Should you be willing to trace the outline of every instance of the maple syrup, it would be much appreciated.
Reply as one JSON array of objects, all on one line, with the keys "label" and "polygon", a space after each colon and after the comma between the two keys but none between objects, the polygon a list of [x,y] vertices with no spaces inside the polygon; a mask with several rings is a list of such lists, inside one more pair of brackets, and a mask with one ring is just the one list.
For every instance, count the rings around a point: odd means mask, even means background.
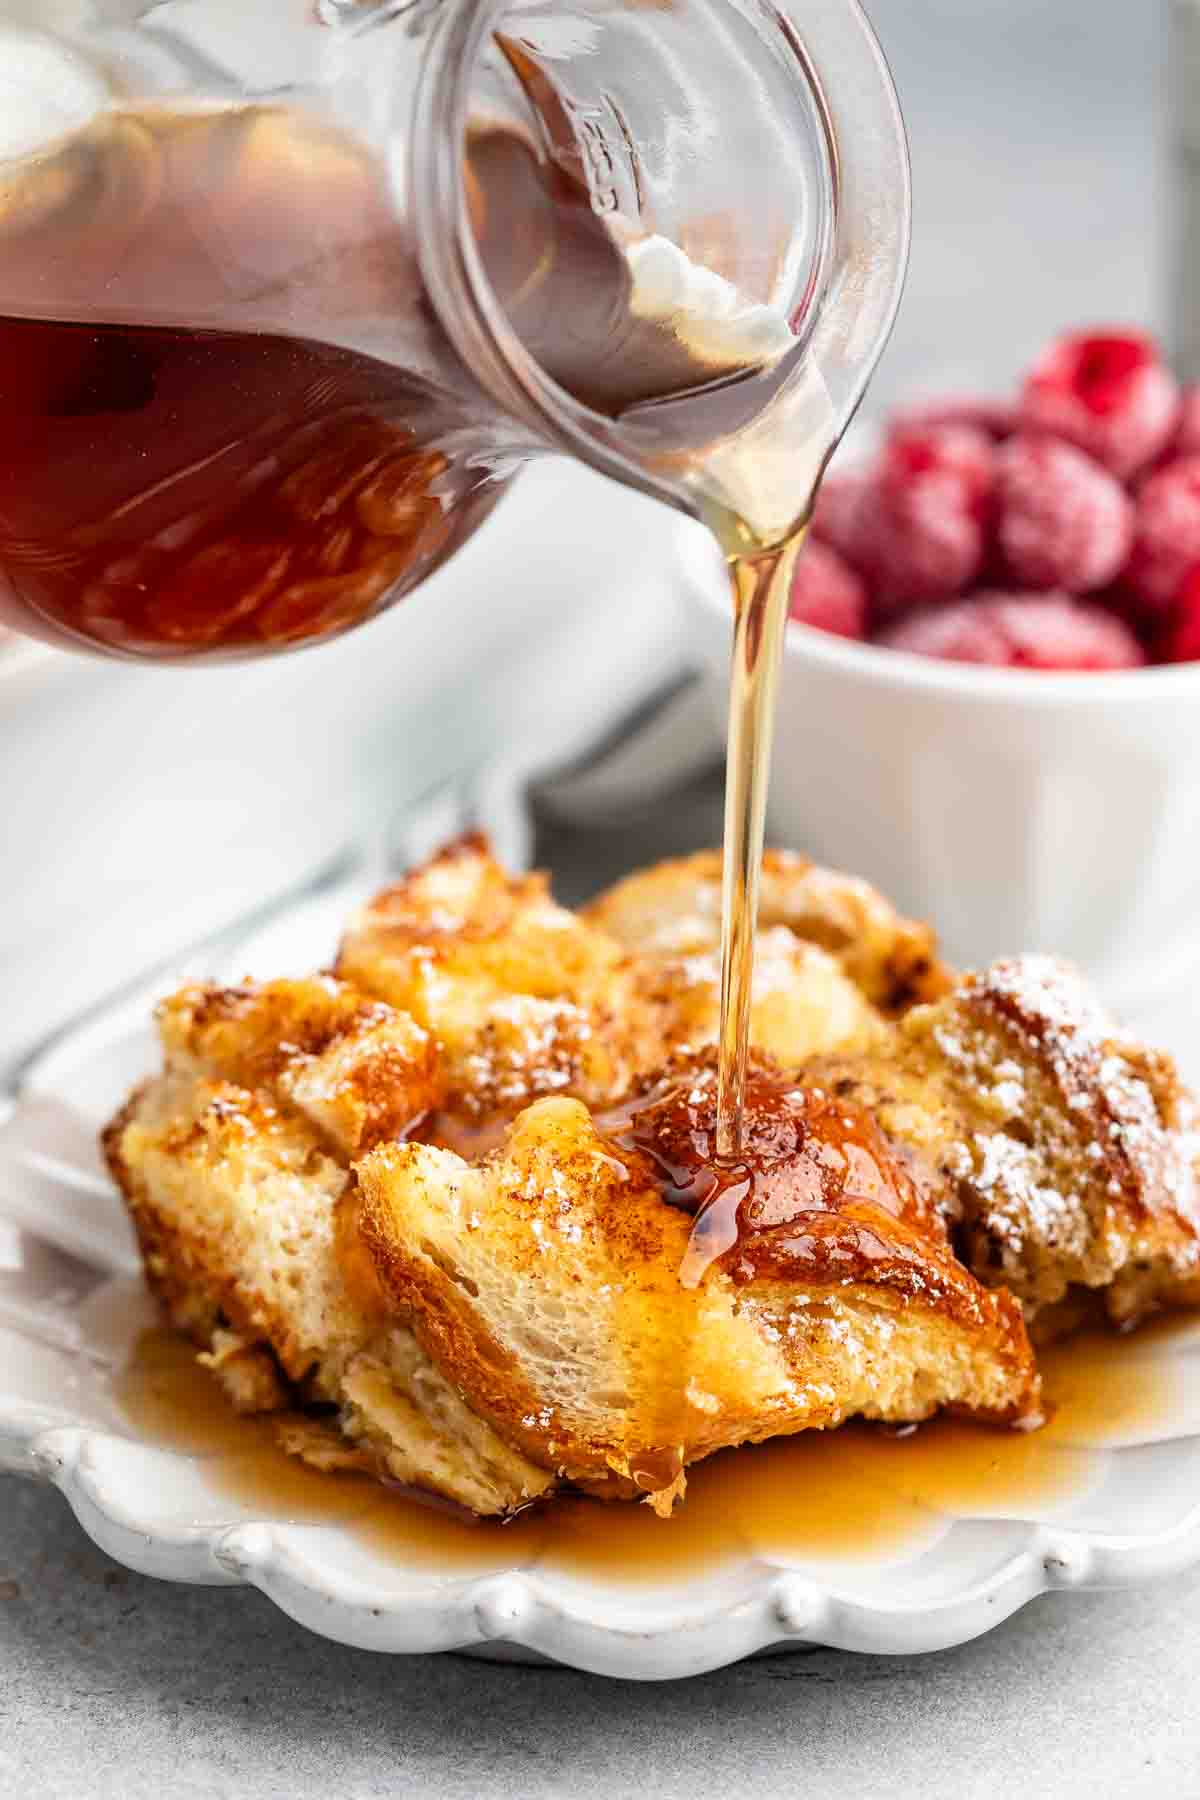
[{"label": "maple syrup", "polygon": [[[538,447],[498,411],[452,348],[431,306],[409,232],[378,160],[348,135],[284,106],[181,107],[113,109],[0,183],[0,614],[24,631],[135,658],[238,657],[318,641],[357,625],[416,588],[479,525],[520,460]],[[530,356],[581,405],[610,416],[645,409],[649,436],[683,455],[694,434],[688,408],[660,414],[653,404],[739,373],[636,310],[629,260],[593,209],[587,185],[529,133],[510,126],[471,128],[464,163],[469,219],[495,295]],[[756,390],[732,380],[699,437],[762,403]],[[554,105],[533,83],[532,117]]]},{"label": "maple syrup", "polygon": [[721,1453],[689,1468],[686,1502],[665,1522],[648,1507],[563,1496],[503,1524],[477,1521],[358,1476],[308,1470],[278,1448],[269,1418],[239,1418],[188,1342],[164,1329],[145,1332],[114,1383],[119,1410],[139,1436],[200,1460],[216,1497],[244,1514],[277,1520],[336,1524],[382,1557],[429,1572],[472,1575],[534,1566],[640,1585],[687,1578],[753,1558],[793,1566],[832,1561],[879,1563],[907,1561],[935,1543],[955,1519],[1053,1519],[1100,1487],[1111,1446],[1200,1434],[1200,1403],[1171,1340],[1195,1338],[1195,1320],[1167,1318],[1130,1337],[1088,1336],[1042,1358],[1052,1417],[1049,1426],[1029,1434],[941,1418],[903,1433],[860,1423]]},{"label": "maple syrup", "polygon": [[[181,109],[159,106],[107,113],[0,188],[0,392],[0,615],[25,631],[129,657],[182,659],[240,656],[317,641],[360,623],[420,584],[482,522],[514,467],[513,444],[447,343],[428,303],[412,247],[376,162],[348,136],[278,106]],[[580,284],[616,305],[617,251],[608,243],[609,287],[600,280],[599,222],[586,229],[568,191],[554,188],[529,150],[502,131],[471,137],[467,178],[482,251],[540,352],[564,378],[583,366],[586,329],[554,339],[551,326]],[[525,232],[496,229],[518,205]]]},{"label": "maple syrup", "polygon": [[[803,543],[802,531],[781,547],[756,554],[735,555],[731,563],[735,616],[728,731],[723,866],[723,933],[716,1152],[726,1164],[735,1163],[740,1155],[747,1073],[755,943],[778,678],[794,565]],[[806,509],[813,495],[803,495]]]},{"label": "maple syrup", "polygon": [[453,397],[438,384],[436,358],[422,352],[430,329],[405,308],[407,338],[387,355],[373,323],[385,289],[416,294],[411,255],[395,230],[380,179],[351,141],[275,107],[182,109],[108,112],[0,187],[0,391],[0,614],[23,630],[124,656],[172,659],[238,655],[314,641],[356,624],[424,579],[470,530],[498,494],[483,469],[440,447],[454,422]]},{"label": "maple syrup", "polygon": [[422,582],[476,524],[501,491],[432,445],[440,413],[431,391],[383,363],[338,348],[268,335],[7,319],[0,329],[0,608],[17,626],[134,657],[228,656],[316,641],[357,625]]},{"label": "maple syrup", "polygon": [[[230,657],[312,643],[358,624],[418,586],[479,523],[504,488],[514,449],[433,319],[410,243],[374,161],[349,138],[280,108],[263,105],[178,111],[163,106],[107,114],[0,188],[0,616],[33,633],[140,659]],[[469,138],[468,182],[481,252],[536,351],[562,380],[580,377],[622,302],[624,260],[567,183],[553,178],[513,134],[491,130]],[[619,402],[612,369],[587,392],[588,403]],[[598,311],[581,321],[568,304],[583,294]]]},{"label": "maple syrup", "polygon": [[726,1159],[717,1147],[718,1101],[710,1069],[700,1065],[672,1073],[655,1089],[598,1118],[598,1125],[617,1153],[636,1160],[638,1176],[654,1185],[665,1202],[690,1214],[695,1221],[680,1274],[684,1286],[696,1287],[719,1258],[735,1284],[765,1275],[820,1284],[877,1278],[883,1264],[906,1262],[911,1232],[921,1233],[927,1250],[934,1250],[944,1235],[936,1210],[865,1109],[773,1069],[754,1065],[744,1074],[738,1153]]}]

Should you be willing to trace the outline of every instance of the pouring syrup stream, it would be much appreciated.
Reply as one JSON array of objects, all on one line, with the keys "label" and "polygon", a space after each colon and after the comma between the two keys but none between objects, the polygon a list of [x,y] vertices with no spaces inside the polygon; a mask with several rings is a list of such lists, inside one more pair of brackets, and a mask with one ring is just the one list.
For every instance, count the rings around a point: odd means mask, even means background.
[{"label": "pouring syrup stream", "polygon": [[793,569],[804,539],[803,529],[779,548],[735,556],[730,564],[736,624],[731,675],[724,832],[722,976],[716,1149],[721,1162],[737,1162],[741,1148],[741,1124],[745,1098],[755,939],[765,827],[765,812],[776,709],[778,677]]}]

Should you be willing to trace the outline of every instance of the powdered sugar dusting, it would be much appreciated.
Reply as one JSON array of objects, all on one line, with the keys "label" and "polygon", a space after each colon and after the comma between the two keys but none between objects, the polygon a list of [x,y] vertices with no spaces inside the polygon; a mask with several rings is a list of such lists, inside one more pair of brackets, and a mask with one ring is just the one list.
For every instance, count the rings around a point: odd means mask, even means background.
[{"label": "powdered sugar dusting", "polygon": [[1189,1212],[1194,1202],[1193,1137],[1171,1129],[1161,1116],[1154,1093],[1137,1068],[1141,1048],[1117,1027],[1073,968],[1048,956],[1029,956],[994,965],[975,987],[977,1001],[997,1008],[1044,1062],[1069,1111],[1110,1145],[1117,1157],[1106,1184],[1111,1197],[1124,1193],[1148,1206],[1165,1203]]},{"label": "powdered sugar dusting", "polygon": [[1037,1241],[1067,1254],[1082,1255],[1086,1248],[1086,1218],[1076,1197],[1036,1180],[1034,1160],[1028,1147],[1015,1138],[1001,1131],[991,1136],[976,1136],[974,1146],[978,1160],[970,1180],[985,1203],[984,1221],[992,1238],[1019,1257],[1031,1233]]},{"label": "powdered sugar dusting", "polygon": [[994,1065],[991,1046],[972,1044],[964,1034],[940,1025],[933,1030],[933,1038],[947,1063],[970,1083],[980,1101],[1000,1119],[1019,1115],[1027,1098],[1023,1071],[1018,1063],[1010,1059]]},{"label": "powdered sugar dusting", "polygon": [[983,977],[976,980],[980,992],[1009,1001],[1022,1016],[1038,1024],[1043,1034],[1051,1034],[1062,1041],[1096,1043],[1114,1035],[1115,1027],[1077,971],[1057,958],[1040,955],[1031,955],[994,963]]},{"label": "powdered sugar dusting", "polygon": [[[1033,1279],[1039,1297],[1052,1300],[1069,1281],[1110,1282],[1155,1213],[1198,1223],[1195,1166],[1198,1148],[1193,1107],[1167,1058],[1155,1056],[1119,1029],[1073,969],[1049,956],[1030,956],[996,964],[984,974],[970,977],[931,1035],[953,1078],[966,1093],[971,1124],[954,1144],[945,1166],[970,1194],[968,1207],[1010,1278]],[[1194,1261],[1198,1243],[1187,1228],[1170,1256]],[[1010,1035],[1015,1054],[998,1058],[997,1025]]]}]

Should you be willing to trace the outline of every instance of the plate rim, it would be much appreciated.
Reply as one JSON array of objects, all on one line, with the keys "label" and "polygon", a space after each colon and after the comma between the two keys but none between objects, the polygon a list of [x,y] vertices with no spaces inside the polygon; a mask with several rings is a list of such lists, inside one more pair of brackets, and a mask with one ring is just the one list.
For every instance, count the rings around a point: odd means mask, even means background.
[{"label": "plate rim", "polygon": [[807,1573],[758,1562],[746,1586],[714,1595],[698,1582],[694,1598],[665,1623],[633,1623],[604,1616],[605,1600],[618,1600],[626,1611],[638,1589],[607,1590],[593,1582],[573,1595],[557,1589],[552,1573],[518,1570],[418,1580],[402,1595],[371,1592],[362,1578],[332,1571],[295,1541],[311,1528],[257,1518],[232,1524],[163,1526],[149,1511],[141,1511],[106,1473],[111,1446],[140,1441],[64,1418],[50,1420],[43,1409],[14,1407],[12,1395],[0,1395],[0,1470],[48,1482],[61,1492],[85,1532],[100,1549],[136,1572],[189,1585],[253,1586],[294,1621],[326,1638],[357,1648],[396,1654],[423,1654],[503,1647],[612,1679],[663,1680],[712,1672],[763,1652],[800,1646],[889,1655],[932,1653],[970,1642],[1045,1593],[1117,1588],[1170,1577],[1200,1561],[1200,1500],[1172,1528],[1140,1537],[1029,1522],[1021,1545],[991,1573],[931,1602],[893,1607],[849,1596]]},{"label": "plate rim", "polygon": [[[985,1633],[1046,1592],[1123,1587],[1175,1575],[1200,1562],[1200,1494],[1168,1528],[1138,1534],[1103,1531],[1055,1520],[951,1521],[945,1536],[923,1554],[933,1556],[965,1525],[1007,1531],[1012,1548],[982,1575],[970,1569],[934,1598],[889,1600],[885,1564],[873,1593],[840,1591],[834,1575],[749,1558],[731,1582],[727,1570],[658,1593],[531,1569],[441,1575],[419,1572],[389,1590],[372,1590],[361,1576],[313,1553],[313,1527],[266,1519],[166,1527],[153,1511],[153,1493],[121,1473],[120,1444],[172,1458],[182,1453],[96,1424],[63,1407],[23,1398],[0,1371],[0,1469],[46,1481],[61,1491],[88,1537],[116,1560],[141,1573],[182,1583],[253,1586],[300,1625],[339,1643],[383,1652],[417,1654],[467,1650],[539,1658],[601,1676],[642,1680],[678,1679],[719,1669],[767,1651],[811,1646],[874,1654],[917,1654],[952,1648]],[[0,1103],[0,1174],[19,1172],[21,1136],[49,1097],[83,1119],[87,1109],[71,1106],[72,1078],[132,1039],[152,1042],[145,1014],[146,988],[170,979],[162,974],[61,1034],[27,1066],[8,1115]],[[0,1218],[41,1237],[15,1188],[0,1193]],[[102,1275],[130,1276],[128,1244],[116,1234]],[[96,1266],[97,1228],[86,1260]]]}]

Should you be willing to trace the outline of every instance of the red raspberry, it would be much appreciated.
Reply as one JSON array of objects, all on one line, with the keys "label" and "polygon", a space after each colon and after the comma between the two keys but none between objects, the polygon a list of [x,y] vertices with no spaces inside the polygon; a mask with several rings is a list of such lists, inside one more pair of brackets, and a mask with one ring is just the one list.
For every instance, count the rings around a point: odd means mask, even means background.
[{"label": "red raspberry", "polygon": [[1196,569],[1185,581],[1176,601],[1173,618],[1158,647],[1158,660],[1170,663],[1200,661],[1200,569]]},{"label": "red raspberry", "polygon": [[994,490],[997,473],[997,453],[991,438],[978,428],[960,423],[921,427],[896,424],[890,433],[881,468],[880,482],[887,489],[904,488],[917,479],[936,473],[953,475],[962,481],[973,510],[980,512],[986,509]]},{"label": "red raspberry", "polygon": [[1129,626],[1101,608],[1058,595],[1002,597],[994,602],[995,616],[1012,644],[1015,665],[1036,669],[1074,671],[1128,669],[1143,666],[1148,658]]},{"label": "red raspberry", "polygon": [[811,523],[810,542],[815,539],[831,547],[844,561],[857,565],[862,543],[862,526],[865,505],[873,488],[872,478],[863,471],[828,473],[820,486]]},{"label": "red raspberry", "polygon": [[878,487],[876,504],[864,507],[859,562],[873,588],[877,614],[886,618],[915,604],[945,601],[962,593],[978,578],[983,568],[986,546],[984,525],[967,484],[953,472],[935,470],[902,483],[894,482]]},{"label": "red raspberry", "polygon": [[966,427],[982,432],[994,440],[1001,440],[1011,435],[1018,427],[1017,409],[1014,403],[980,397],[950,397],[933,398],[898,410],[891,417],[894,432],[924,431],[944,427]]},{"label": "red raspberry", "polygon": [[992,617],[990,607],[975,600],[967,600],[948,607],[923,609],[910,614],[878,635],[876,642],[885,647],[939,659],[1008,667],[1011,659],[1005,637]]},{"label": "red raspberry", "polygon": [[1200,563],[1200,454],[1169,463],[1145,482],[1136,499],[1134,545],[1125,580],[1143,606],[1154,614],[1171,607],[1193,567]]},{"label": "red raspberry", "polygon": [[938,658],[1001,667],[1069,671],[1114,670],[1141,666],[1147,660],[1135,637],[1120,620],[1094,606],[1083,605],[1062,594],[1030,596],[1024,595],[982,594],[950,608],[917,613],[886,631],[878,641],[887,647]]},{"label": "red raspberry", "polygon": [[1180,457],[1200,454],[1200,386],[1194,386],[1184,391],[1180,414],[1179,428],[1173,449],[1175,456]]},{"label": "red raspberry", "polygon": [[854,560],[873,590],[877,612],[884,618],[915,604],[947,600],[963,592],[982,572],[986,548],[986,527],[995,475],[995,450],[987,435],[967,426],[948,426],[919,431],[897,431],[891,435],[876,473],[854,514]]},{"label": "red raspberry", "polygon": [[848,638],[861,639],[866,636],[867,590],[861,578],[837,552],[818,541],[809,540],[798,559],[793,577],[789,609],[790,619]]},{"label": "red raspberry", "polygon": [[876,470],[828,476],[819,494],[813,521],[813,536],[833,549],[865,578],[885,616],[916,603],[951,598],[965,590],[981,573],[985,551],[985,521],[995,477],[995,449],[985,433],[966,426],[945,426],[926,430],[893,432]]},{"label": "red raspberry", "polygon": [[1021,403],[1021,422],[1027,430],[1048,432],[1071,441],[1124,480],[1158,458],[1172,438],[1179,415],[1179,388],[1150,339],[1137,334],[1115,332],[1107,334],[1078,333],[1055,342],[1042,356],[1027,379]]},{"label": "red raspberry", "polygon": [[1126,562],[1133,540],[1133,505],[1122,487],[1107,471],[1070,445],[1047,438],[1016,436],[999,451],[999,543],[1008,569],[1018,582],[1033,589],[1059,589],[1078,594],[1100,588],[1113,581]]}]

